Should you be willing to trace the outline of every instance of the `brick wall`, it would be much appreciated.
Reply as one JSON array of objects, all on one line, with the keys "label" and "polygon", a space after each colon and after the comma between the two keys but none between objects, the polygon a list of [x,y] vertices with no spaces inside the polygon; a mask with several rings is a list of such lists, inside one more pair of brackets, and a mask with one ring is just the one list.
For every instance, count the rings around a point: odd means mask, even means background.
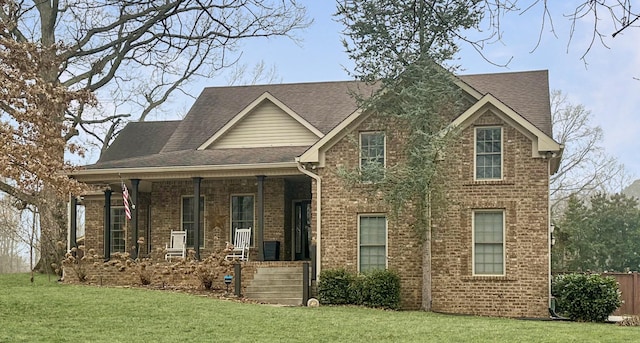
[{"label": "brick wall", "polygon": [[[149,238],[151,243],[151,257],[158,259],[164,258],[163,249],[169,243],[170,231],[181,229],[181,212],[182,196],[193,196],[193,182],[186,181],[168,181],[152,182],[151,193],[141,193],[136,208],[139,212],[139,236],[146,238],[140,255],[147,256],[146,247]],[[204,248],[200,248],[202,257],[225,247],[225,242],[230,241],[230,195],[249,194],[257,196],[257,181],[253,179],[229,179],[227,180],[203,180],[201,186],[201,195],[205,197],[204,220]],[[277,240],[283,242],[285,238],[285,181],[281,178],[266,178],[264,185],[264,212],[265,224],[264,241]],[[98,255],[103,256],[104,197],[85,198],[85,249],[94,249]],[[123,206],[119,194],[113,193],[111,206]],[[127,252],[130,248],[131,234],[127,229]],[[255,258],[257,252],[254,247],[251,251],[251,259]],[[147,237],[147,225],[150,225],[151,237]],[[281,244],[280,256],[283,257],[284,244]],[[147,221],[147,211],[151,220]]]},{"label": "brick wall", "polygon": [[[503,127],[503,180],[498,182],[474,181],[474,126],[466,128],[441,163],[446,181],[440,209],[433,213],[432,246],[432,310],[441,312],[514,317],[547,317],[549,261],[548,234],[548,162],[540,158],[532,158],[532,143],[527,137],[489,111],[477,119],[474,125],[498,125]],[[422,300],[422,254],[421,240],[411,225],[413,211],[407,209],[401,218],[393,218],[379,196],[368,191],[366,184],[348,188],[336,172],[341,166],[350,169],[358,166],[358,131],[381,130],[395,125],[384,125],[372,117],[326,152],[326,167],[319,171],[322,178],[322,268],[343,267],[355,271],[358,263],[357,224],[358,214],[373,213],[388,213],[388,268],[397,270],[401,276],[402,307],[410,309],[420,308]],[[472,276],[472,212],[479,209],[504,209],[506,226],[506,275],[499,277]],[[387,166],[394,165],[401,154],[402,135],[387,133]]]}]

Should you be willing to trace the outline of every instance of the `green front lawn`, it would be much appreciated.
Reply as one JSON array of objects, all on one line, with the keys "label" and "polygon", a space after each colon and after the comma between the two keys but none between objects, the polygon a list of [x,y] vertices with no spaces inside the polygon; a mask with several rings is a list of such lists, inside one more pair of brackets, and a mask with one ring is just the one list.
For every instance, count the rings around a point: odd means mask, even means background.
[{"label": "green front lawn", "polygon": [[445,315],[421,312],[395,312],[353,307],[279,307],[242,303],[174,292],[140,289],[63,285],[48,280],[47,276],[37,276],[34,285],[30,284],[28,274],[0,275],[0,342],[271,342],[523,342],[615,342],[636,341],[640,335],[640,328],[601,324],[519,320]]}]

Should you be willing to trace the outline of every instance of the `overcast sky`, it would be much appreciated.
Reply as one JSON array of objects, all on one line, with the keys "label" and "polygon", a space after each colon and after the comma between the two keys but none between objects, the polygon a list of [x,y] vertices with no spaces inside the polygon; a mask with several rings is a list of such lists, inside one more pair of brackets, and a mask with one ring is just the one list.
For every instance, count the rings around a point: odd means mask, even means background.
[{"label": "overcast sky", "polygon": [[[633,78],[640,78],[640,28],[632,28],[612,39],[609,34],[606,38],[607,48],[598,43],[591,49],[586,57],[587,64],[580,59],[588,47],[591,37],[593,21],[586,19],[579,24],[569,47],[569,21],[561,16],[572,9],[568,8],[552,8],[553,22],[557,38],[550,32],[548,23],[542,35],[541,44],[535,49],[542,21],[541,8],[535,8],[524,15],[513,14],[503,20],[503,42],[488,46],[485,51],[487,57],[497,63],[503,63],[513,58],[507,67],[498,67],[489,63],[468,47],[463,46],[458,62],[463,68],[463,74],[489,73],[547,69],[550,76],[550,88],[560,90],[567,94],[573,103],[584,105],[592,114],[592,124],[601,126],[604,131],[604,145],[606,152],[617,157],[635,178],[640,178],[640,86],[640,81]],[[349,80],[346,70],[351,66],[340,42],[341,25],[333,20],[332,14],[335,10],[334,1],[307,1],[308,10],[315,23],[297,36],[303,40],[300,45],[285,39],[256,40],[244,46],[243,61],[250,64],[262,60],[268,65],[275,65],[279,79],[282,83],[342,80]],[[193,91],[197,95],[204,86],[225,85],[226,79],[220,78],[208,83],[195,85]],[[174,105],[188,108],[194,100],[174,98]],[[612,33],[616,30],[603,28],[605,32]],[[558,6],[569,6],[563,0]]]}]

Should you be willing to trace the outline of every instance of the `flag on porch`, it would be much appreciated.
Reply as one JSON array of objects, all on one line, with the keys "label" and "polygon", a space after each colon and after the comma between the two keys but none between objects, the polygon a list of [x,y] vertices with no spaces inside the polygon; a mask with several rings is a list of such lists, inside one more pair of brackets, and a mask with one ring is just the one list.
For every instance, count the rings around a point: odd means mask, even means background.
[{"label": "flag on porch", "polygon": [[131,220],[131,213],[130,206],[129,193],[127,188],[125,184],[123,182],[122,184],[122,194],[124,205],[125,215],[128,220]]}]

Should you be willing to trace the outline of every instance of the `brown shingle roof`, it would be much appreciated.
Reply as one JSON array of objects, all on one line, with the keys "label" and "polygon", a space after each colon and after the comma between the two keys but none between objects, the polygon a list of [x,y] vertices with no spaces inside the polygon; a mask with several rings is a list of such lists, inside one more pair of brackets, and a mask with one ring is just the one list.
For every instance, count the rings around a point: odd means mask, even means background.
[{"label": "brown shingle roof", "polygon": [[158,121],[156,122],[130,122],[125,127],[118,135],[112,144],[102,155],[99,159],[97,163],[118,160],[135,157],[146,156],[159,153],[180,123],[180,121]]},{"label": "brown shingle roof", "polygon": [[488,74],[466,75],[459,76],[459,78],[484,95],[490,93],[521,115],[539,129],[552,138],[552,128],[549,89],[548,72],[544,70],[542,71],[532,71]]},{"label": "brown shingle roof", "polygon": [[[144,167],[243,164],[291,162],[309,147],[290,147],[272,148],[195,150],[203,143],[262,94],[268,92],[323,133],[327,133],[357,109],[352,93],[370,94],[374,87],[355,81],[327,82],[205,88],[186,116],[182,121],[129,123],[96,164],[86,167],[90,169]],[[545,133],[551,137],[551,120],[547,70],[490,74],[466,75],[458,77],[483,95],[489,93],[499,99]]]},{"label": "brown shingle roof", "polygon": [[113,161],[99,162],[95,164],[87,166],[87,169],[137,168],[154,167],[165,167],[188,166],[209,165],[213,166],[270,163],[291,162],[295,162],[295,157],[300,155],[309,147],[304,146],[300,147],[276,147],[254,148],[224,149],[190,150],[186,150],[155,154],[147,156],[142,156]]},{"label": "brown shingle roof", "polygon": [[329,82],[284,84],[205,88],[162,151],[166,152],[197,148],[252,102],[261,95],[268,92],[323,133],[327,133],[346,117],[357,109],[356,103],[349,92],[356,92],[363,95],[372,92],[372,87],[353,81],[343,81],[341,82]]}]

